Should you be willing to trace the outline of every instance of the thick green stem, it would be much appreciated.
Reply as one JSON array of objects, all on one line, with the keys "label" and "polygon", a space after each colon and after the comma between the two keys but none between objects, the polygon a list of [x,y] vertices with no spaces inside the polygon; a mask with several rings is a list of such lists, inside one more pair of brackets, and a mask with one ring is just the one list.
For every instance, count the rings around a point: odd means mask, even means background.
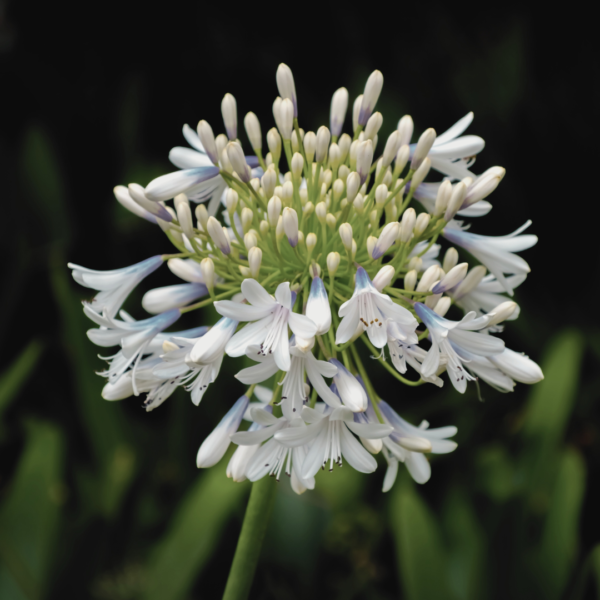
[{"label": "thick green stem", "polygon": [[262,544],[267,528],[275,497],[276,483],[275,478],[265,477],[253,484],[236,550],[230,570],[224,594],[222,600],[246,600],[249,595],[259,557]]}]

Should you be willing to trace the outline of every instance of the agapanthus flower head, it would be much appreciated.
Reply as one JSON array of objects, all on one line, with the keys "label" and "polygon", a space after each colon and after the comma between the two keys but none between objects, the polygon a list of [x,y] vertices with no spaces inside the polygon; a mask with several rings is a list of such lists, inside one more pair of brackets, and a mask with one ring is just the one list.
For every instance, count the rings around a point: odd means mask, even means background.
[{"label": "agapanthus flower head", "polygon": [[[205,468],[220,461],[232,441],[238,446],[228,464],[227,475],[237,481],[287,474],[296,493],[314,488],[316,472],[345,462],[364,474],[375,470],[381,453],[389,466],[382,489],[389,490],[402,461],[416,481],[423,484],[431,474],[427,455],[453,451],[455,427],[414,427],[396,414],[407,391],[387,395],[398,399],[395,408],[380,400],[381,372],[375,361],[387,368],[394,386],[450,383],[461,392],[477,377],[503,391],[513,390],[515,382],[534,383],[543,377],[539,367],[524,355],[509,350],[498,336],[503,321],[518,318],[519,306],[505,296],[523,282],[530,266],[513,253],[530,248],[538,238],[520,234],[529,223],[509,236],[495,238],[472,233],[460,219],[487,215],[492,206],[488,199],[505,176],[504,168],[492,166],[478,176],[470,169],[486,144],[480,136],[463,134],[474,118],[471,112],[444,133],[426,127],[413,144],[414,122],[405,114],[387,140],[378,140],[384,116],[375,109],[383,88],[383,74],[374,70],[347,115],[350,100],[346,87],[332,94],[329,127],[301,118],[292,69],[282,63],[277,70],[272,109],[275,126],[264,130],[253,111],[242,119],[250,144],[247,148],[239,138],[237,102],[229,92],[221,98],[224,131],[202,119],[195,130],[185,124],[182,132],[190,147],[173,147],[168,157],[178,169],[142,185],[117,186],[114,191],[122,206],[159,228],[175,248],[172,255],[155,256],[130,267],[102,272],[71,265],[76,282],[99,292],[83,310],[99,326],[88,333],[94,344],[118,347],[109,364],[103,397],[110,401],[145,393],[144,409],[154,410],[182,386],[197,406],[218,377],[223,360],[251,359],[235,376],[245,387],[238,400],[219,398],[225,416],[200,447],[196,464]],[[121,309],[131,291],[165,261],[178,281],[145,292],[141,305],[151,316],[136,321]],[[185,331],[168,330],[183,315],[213,304],[221,320]],[[441,254],[440,236],[453,246]]]}]

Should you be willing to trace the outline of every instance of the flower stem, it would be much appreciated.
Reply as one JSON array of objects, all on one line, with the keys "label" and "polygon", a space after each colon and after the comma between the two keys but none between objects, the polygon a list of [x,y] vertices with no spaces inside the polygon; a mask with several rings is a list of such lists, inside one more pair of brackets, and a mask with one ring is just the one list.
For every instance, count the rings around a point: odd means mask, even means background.
[{"label": "flower stem", "polygon": [[224,594],[222,600],[244,600],[248,598],[260,554],[260,550],[265,534],[275,499],[276,482],[274,477],[265,477],[253,484],[236,550],[230,570]]}]

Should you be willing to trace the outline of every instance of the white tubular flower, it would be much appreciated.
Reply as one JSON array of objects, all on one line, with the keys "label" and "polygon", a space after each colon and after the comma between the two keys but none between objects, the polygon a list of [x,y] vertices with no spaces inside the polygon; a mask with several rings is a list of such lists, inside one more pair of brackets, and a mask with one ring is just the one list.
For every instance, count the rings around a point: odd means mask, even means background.
[{"label": "white tubular flower", "polygon": [[383,75],[379,70],[375,70],[369,77],[367,81],[360,105],[360,111],[358,115],[358,125],[365,126],[374,109],[382,89],[383,83]]},{"label": "white tubular flower", "polygon": [[475,177],[469,168],[474,163],[474,156],[483,150],[485,143],[481,137],[473,135],[461,136],[473,120],[473,113],[470,112],[442,134],[437,136],[428,155],[432,162],[432,168],[453,179],[462,179],[466,177]]},{"label": "white tubular flower", "polygon": [[351,339],[360,325],[368,335],[372,344],[379,348],[383,348],[387,342],[387,337],[385,323],[386,319],[396,322],[404,329],[416,329],[417,321],[408,310],[393,302],[390,297],[379,292],[372,283],[364,268],[358,267],[356,275],[356,285],[352,298],[340,306],[339,315],[342,319],[336,333],[336,344],[343,344]]},{"label": "white tubular flower", "polygon": [[208,294],[208,289],[204,284],[198,283],[186,283],[156,288],[147,292],[142,299],[142,307],[148,312],[152,314],[156,314],[164,312],[174,308],[180,308]]},{"label": "white tubular flower", "polygon": [[68,262],[68,266],[72,271],[72,275],[75,281],[85,287],[100,291],[88,305],[96,312],[104,313],[110,318],[114,317],[131,292],[144,278],[164,264],[161,256],[155,256],[133,265],[120,269],[105,271],[98,271],[79,266]]},{"label": "white tubular flower", "polygon": [[116,186],[113,191],[118,201],[124,206],[135,213],[135,210],[130,207],[130,203],[153,215],[155,223],[157,217],[166,222],[171,222],[173,219],[171,214],[161,203],[150,200],[146,197],[143,186],[133,183],[126,186]]},{"label": "white tubular flower", "polygon": [[[114,356],[109,369],[105,374],[113,384],[125,372],[130,365],[137,363],[141,358],[156,335],[174,323],[181,315],[180,310],[174,309],[153,317],[139,321],[130,320],[124,321],[115,319],[107,313],[99,314],[89,305],[84,305],[84,313],[101,328],[97,329],[90,329],[87,333],[89,339],[98,346],[107,347],[121,345],[122,350]],[[134,381],[134,393],[136,391]]]},{"label": "white tubular flower", "polygon": [[[435,373],[424,376],[422,370],[422,364],[427,356],[427,352],[417,345],[418,341],[416,334],[410,339],[400,339],[400,333],[396,327],[392,324],[388,324],[388,350],[393,364],[397,371],[402,374],[406,373],[408,364],[420,375],[422,379],[439,387],[443,387],[443,380]],[[446,358],[441,356],[439,370],[444,370],[446,363]]]},{"label": "white tubular flower", "polygon": [[310,446],[302,466],[301,477],[306,478],[312,477],[329,462],[329,470],[332,471],[334,463],[342,466],[343,457],[356,470],[363,473],[369,473],[376,470],[377,464],[375,460],[351,433],[366,439],[382,439],[391,433],[392,429],[389,425],[356,423],[354,419],[354,413],[346,407],[341,406],[334,409],[327,408],[323,413],[305,406],[302,412],[302,419],[310,424],[306,427],[290,428],[275,433],[275,439],[282,444],[292,447]]},{"label": "white tubular flower", "polygon": [[433,294],[441,294],[455,287],[466,277],[468,269],[468,263],[462,263],[451,268],[432,289]]},{"label": "white tubular flower", "polygon": [[344,405],[353,412],[364,412],[367,408],[367,396],[362,386],[357,379],[346,368],[342,363],[335,359],[328,360],[337,370],[333,380],[335,386],[335,390],[341,399]]},{"label": "white tubular flower", "polygon": [[[437,216],[443,215],[447,208],[451,193],[452,186],[449,180],[444,180],[444,182],[438,183],[421,183],[414,192],[414,198],[418,200],[428,212]],[[484,216],[490,212],[492,208],[492,204],[484,200],[481,200],[466,207],[464,199],[462,206],[455,215],[462,217],[479,217]]]},{"label": "white tubular flower", "polygon": [[385,401],[381,401],[378,406],[385,419],[394,429],[389,437],[384,439],[384,455],[388,463],[388,469],[384,480],[383,491],[386,492],[390,490],[396,478],[398,462],[404,462],[411,476],[418,484],[425,484],[431,477],[431,467],[423,453],[444,454],[454,451],[457,446],[456,442],[446,439],[457,434],[457,428],[453,426],[429,429],[427,421],[423,421],[419,427],[415,427],[400,417]]},{"label": "white tubular flower", "polygon": [[[479,316],[492,312],[498,305],[506,300],[506,297],[501,294],[506,290],[496,279],[494,275],[490,274],[484,277],[485,271],[484,267],[480,266],[474,268],[469,275],[478,268],[481,276],[472,286],[462,286],[468,281],[466,279],[454,289],[448,293],[454,298],[457,305],[466,312],[473,311]],[[515,289],[525,281],[527,275],[514,275],[506,278],[511,289]],[[516,310],[506,319],[510,321],[518,319],[520,311],[518,305]]]},{"label": "white tubular flower", "polygon": [[348,106],[348,92],[346,88],[342,87],[337,90],[333,95],[331,103],[330,120],[330,125],[331,135],[338,138],[341,134]]},{"label": "white tubular flower", "polygon": [[[125,186],[119,185],[114,188],[113,191],[116,199],[123,207],[132,213],[144,219],[153,224],[157,224],[156,215],[143,207],[131,197],[128,190]],[[169,212],[165,210],[166,221],[170,222],[173,219]]]},{"label": "white tubular flower", "polygon": [[211,363],[223,356],[227,344],[233,335],[238,324],[236,320],[224,317],[217,322],[206,334],[196,341],[190,351],[190,358],[191,362],[199,364],[206,364]]},{"label": "white tubular flower", "polygon": [[[260,447],[260,444],[256,444],[251,446],[246,446],[240,445],[233,454],[228,464],[226,472],[228,478],[232,478],[234,482],[241,482],[247,480],[246,473],[249,462],[256,452]],[[247,432],[255,432],[263,427],[258,423],[252,423]]]},{"label": "white tubular flower", "polygon": [[426,377],[436,374],[440,363],[441,354],[447,359],[446,367],[449,373],[452,384],[461,394],[466,391],[467,380],[474,380],[463,367],[464,359],[459,355],[461,348],[474,355],[487,357],[501,353],[504,349],[504,341],[489,335],[482,334],[475,331],[483,329],[488,325],[490,318],[486,316],[476,318],[475,312],[470,312],[460,321],[451,321],[440,316],[424,304],[417,302],[415,306],[415,311],[429,331],[432,345],[422,365],[422,374]]},{"label": "white tubular flower", "polygon": [[264,355],[273,353],[277,365],[281,370],[288,371],[291,365],[289,346],[288,324],[294,334],[305,339],[311,339],[316,333],[316,325],[305,315],[293,313],[292,310],[295,299],[290,291],[288,281],[277,286],[274,299],[255,279],[247,279],[242,282],[242,293],[249,303],[248,305],[225,300],[215,302],[214,307],[221,315],[241,321],[252,321],[231,338],[226,348],[226,353],[230,356],[241,356],[246,353],[247,346],[259,345]]},{"label": "white tubular flower", "polygon": [[513,253],[528,249],[537,243],[538,238],[534,235],[518,235],[532,224],[528,221],[511,234],[503,236],[484,236],[471,233],[452,227],[447,226],[443,231],[443,236],[450,242],[467,250],[485,266],[495,277],[509,295],[513,296],[513,289],[509,280],[503,274],[525,275],[530,272],[529,266],[525,260]]},{"label": "white tubular flower", "polygon": [[373,247],[372,258],[375,260],[380,258],[397,240],[400,232],[400,223],[394,221],[387,224],[383,229],[374,248]]},{"label": "white tubular flower", "polygon": [[204,441],[198,450],[196,462],[198,468],[205,468],[213,466],[221,460],[228,448],[231,442],[231,435],[235,433],[238,429],[249,403],[249,398],[243,394],[236,402],[223,418],[217,426]]},{"label": "white tubular flower", "polygon": [[[333,407],[341,406],[341,402],[336,394],[328,387],[323,378],[336,376],[337,367],[324,361],[317,360],[311,352],[315,340],[304,340],[293,336],[290,349],[291,357],[291,367],[284,378],[281,403],[283,415],[289,420],[300,415],[302,407],[308,400],[308,396],[305,386],[305,372],[309,381],[324,402]],[[279,369],[272,354],[265,356],[258,346],[250,346],[246,352],[248,357],[260,363],[242,370],[235,377],[244,384],[261,383],[277,373]]]},{"label": "white tubular flower", "polygon": [[468,187],[466,196],[465,196],[462,208],[465,209],[487,197],[494,191],[504,177],[506,172],[504,168],[495,166],[489,169],[475,179],[472,184]]},{"label": "white tubular flower", "polygon": [[260,124],[259,120],[253,112],[248,112],[244,119],[244,125],[249,139],[252,147],[256,151],[260,151],[262,148],[262,136]]},{"label": "white tubular flower", "polygon": [[310,292],[306,307],[306,316],[314,322],[317,328],[316,335],[322,335],[328,332],[331,326],[332,318],[330,305],[327,293],[323,282],[320,277],[316,277],[312,280]]},{"label": "white tubular flower", "polygon": [[292,102],[293,108],[293,117],[298,117],[297,100],[294,79],[291,69],[285,64],[281,63],[277,69],[276,78],[278,88],[280,95],[283,99],[288,99]]},{"label": "white tubular flower", "polygon": [[315,482],[313,477],[303,477],[300,470],[305,460],[307,448],[300,444],[292,448],[282,444],[272,436],[281,431],[303,429],[307,428],[301,419],[297,418],[290,422],[284,416],[278,419],[264,409],[252,408],[251,412],[252,418],[262,428],[235,433],[232,437],[232,441],[237,444],[251,448],[266,441],[266,443],[259,447],[248,461],[246,469],[246,477],[251,481],[256,481],[267,475],[273,476],[279,481],[282,471],[291,477],[292,490],[301,495],[306,489],[314,489]]},{"label": "white tubular flower", "polygon": [[519,383],[532,384],[539,382],[544,378],[541,368],[533,361],[523,354],[505,348],[502,352],[488,357],[491,363],[504,373]]}]

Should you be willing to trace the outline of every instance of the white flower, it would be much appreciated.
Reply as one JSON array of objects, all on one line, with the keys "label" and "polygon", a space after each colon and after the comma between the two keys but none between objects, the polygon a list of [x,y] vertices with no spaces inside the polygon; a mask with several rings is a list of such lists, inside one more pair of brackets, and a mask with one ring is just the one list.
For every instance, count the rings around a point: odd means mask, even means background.
[{"label": "white flower", "polygon": [[249,398],[243,394],[236,402],[227,413],[216,427],[203,442],[198,451],[196,464],[200,468],[211,467],[221,460],[228,448],[231,441],[230,436],[237,431],[249,403]]},{"label": "white flower", "polygon": [[[506,300],[506,296],[500,295],[506,290],[492,273],[482,278],[474,288],[469,289],[463,288],[461,284],[448,293],[455,301],[456,304],[466,312],[473,311],[479,316],[489,313],[500,304]],[[511,289],[515,289],[525,281],[527,275],[513,275],[506,278],[508,285]],[[518,318],[520,311],[518,305],[512,315],[506,320],[514,320]]]},{"label": "white flower", "polygon": [[[447,130],[443,133],[437,136],[428,155],[431,160],[432,168],[454,179],[462,179],[466,177],[476,177],[468,170],[474,161],[474,156],[484,149],[485,143],[481,137],[473,135],[461,136],[473,120],[473,113],[470,112]],[[412,153],[416,148],[416,144],[411,144]]]},{"label": "white flower", "polygon": [[[418,200],[423,206],[427,212],[433,214],[435,210],[435,203],[441,183],[426,182],[420,184],[414,192],[414,198]],[[479,217],[484,216],[490,212],[492,208],[492,204],[484,199],[479,201],[467,207],[459,209],[456,214],[462,217]]]},{"label": "white flower", "polygon": [[512,253],[531,248],[537,241],[537,235],[518,235],[528,227],[532,221],[528,221],[511,234],[504,236],[484,236],[471,233],[447,225],[443,231],[443,235],[447,240],[456,245],[464,248],[468,251],[493,273],[497,280],[502,286],[504,290],[512,296],[514,292],[510,282],[503,274],[525,275],[530,272],[529,266],[525,260]]},{"label": "white flower", "polygon": [[408,310],[393,302],[388,295],[380,293],[374,286],[364,268],[358,267],[356,275],[356,285],[352,298],[340,306],[339,316],[343,317],[336,332],[336,344],[343,344],[351,339],[360,325],[365,330],[374,346],[381,348],[387,343],[385,320],[389,319],[397,323],[399,327],[408,331],[416,329],[417,321]]},{"label": "white flower", "polygon": [[440,316],[424,304],[417,302],[415,306],[415,311],[429,331],[432,345],[421,367],[423,377],[428,377],[436,374],[438,370],[442,356],[446,358],[447,362],[446,367],[449,373],[452,384],[460,393],[465,393],[467,381],[475,379],[463,368],[463,360],[454,348],[463,348],[467,351],[478,356],[488,356],[501,353],[504,348],[504,342],[490,335],[486,335],[475,331],[485,328],[491,319],[486,316],[476,318],[475,312],[470,312],[460,321],[451,321]]},{"label": "white flower", "polygon": [[334,409],[326,408],[323,413],[305,406],[302,415],[303,420],[309,423],[306,427],[291,428],[275,433],[275,439],[281,443],[291,447],[306,445],[310,447],[302,466],[301,475],[304,478],[312,477],[329,462],[329,470],[333,470],[333,464],[342,465],[342,456],[354,468],[359,472],[368,473],[375,471],[377,464],[375,460],[356,439],[352,433],[368,439],[377,439],[385,437],[391,433],[392,429],[389,425],[356,423],[354,419],[354,413],[348,408],[342,406]]},{"label": "white flower", "polygon": [[195,363],[207,364],[213,362],[218,358],[223,356],[227,344],[237,328],[238,322],[230,318],[224,317],[217,322],[206,334],[196,341],[190,353],[190,360]]},{"label": "white flower", "polygon": [[273,353],[277,365],[281,370],[288,371],[291,365],[288,326],[299,338],[310,339],[316,334],[316,326],[308,317],[292,312],[294,301],[288,282],[282,283],[277,287],[274,299],[255,279],[246,279],[241,284],[242,293],[249,304],[245,305],[230,301],[216,301],[214,307],[222,315],[240,321],[252,321],[232,337],[225,350],[228,355],[234,357],[244,355],[248,346],[259,345],[264,355]]},{"label": "white flower", "polygon": [[536,383],[544,379],[543,373],[539,366],[525,355],[505,348],[502,353],[493,355],[489,357],[490,362],[507,375],[516,381],[521,383],[532,384]]},{"label": "white flower", "polygon": [[403,419],[384,401],[379,401],[378,407],[387,423],[393,427],[393,431],[388,437],[383,439],[384,449],[384,455],[388,463],[388,468],[384,480],[383,491],[388,492],[397,477],[398,461],[405,463],[410,474],[416,482],[422,484],[428,481],[431,475],[431,467],[423,453],[444,454],[454,451],[457,446],[456,442],[445,439],[453,436],[458,432],[455,426],[449,426],[433,429],[428,429],[429,424],[424,420],[418,428]]},{"label": "white flower", "polygon": [[[291,359],[291,365],[284,378],[281,403],[283,415],[289,420],[300,415],[301,409],[308,399],[308,394],[305,388],[305,372],[308,379],[319,395],[328,405],[335,407],[341,405],[340,401],[336,394],[330,390],[322,377],[333,377],[337,371],[337,367],[324,361],[317,360],[312,353],[311,349],[314,344],[314,339],[307,343],[294,336],[290,347]],[[244,384],[259,383],[266,380],[275,374],[279,369],[273,354],[265,355],[258,346],[249,346],[246,352],[248,357],[260,363],[242,370],[235,377]]]},{"label": "white flower", "polygon": [[157,269],[163,264],[162,256],[154,256],[134,265],[120,269],[105,271],[96,271],[70,263],[67,266],[72,269],[73,278],[82,286],[100,291],[88,305],[97,313],[105,313],[109,318],[114,317],[130,293],[144,278]]},{"label": "white flower", "polygon": [[208,289],[204,284],[198,283],[185,283],[156,288],[147,292],[142,299],[142,305],[145,310],[152,314],[160,313],[175,308],[180,308],[208,294]]},{"label": "white flower", "polygon": [[296,418],[289,422],[285,417],[276,418],[268,410],[253,408],[251,412],[254,422],[262,427],[255,429],[251,428],[245,432],[239,432],[230,436],[234,443],[252,448],[257,445],[266,442],[255,450],[248,460],[245,475],[251,481],[256,481],[267,475],[274,476],[279,481],[282,471],[291,477],[292,487],[296,493],[301,494],[307,489],[313,489],[315,484],[314,477],[303,477],[300,471],[305,459],[307,449],[301,443],[292,448],[281,443],[272,436],[278,432],[288,430],[307,429],[301,418]]},{"label": "white flower", "polygon": [[367,407],[367,397],[362,385],[359,382],[355,376],[350,373],[342,363],[335,359],[328,360],[337,370],[333,379],[336,393],[338,394],[345,406],[354,412],[363,412]]}]

